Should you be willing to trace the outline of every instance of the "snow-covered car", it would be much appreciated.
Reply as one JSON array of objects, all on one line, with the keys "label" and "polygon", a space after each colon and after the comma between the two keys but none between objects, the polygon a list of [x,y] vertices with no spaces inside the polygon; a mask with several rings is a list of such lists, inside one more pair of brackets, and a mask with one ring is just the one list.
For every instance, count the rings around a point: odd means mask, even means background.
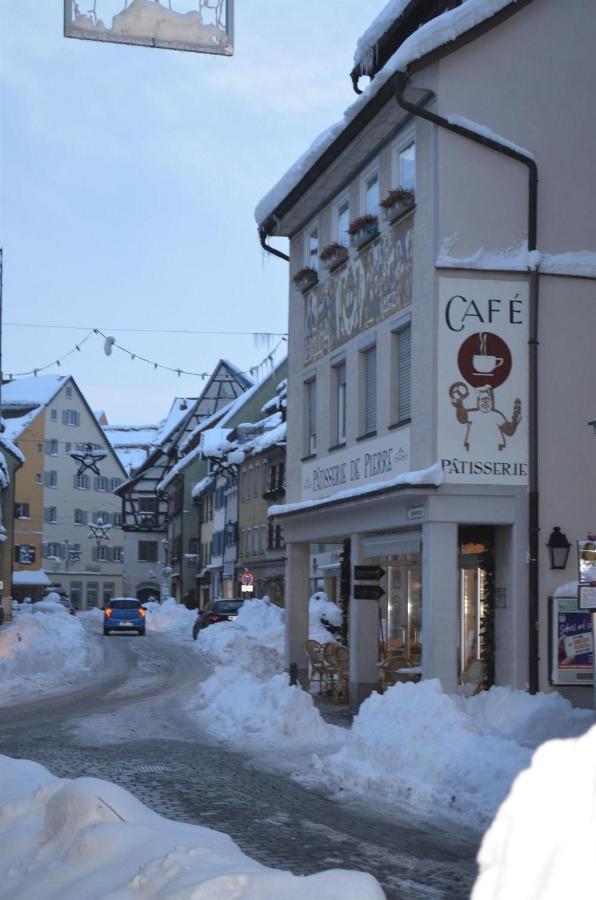
[{"label": "snow-covered car", "polygon": [[145,635],[146,625],[146,610],[139,600],[132,598],[113,598],[104,609],[103,632],[105,636],[114,631],[122,632],[127,631],[135,631],[140,635]]},{"label": "snow-covered car", "polygon": [[237,599],[217,599],[208,604],[206,608],[198,612],[197,617],[193,625],[193,639],[197,639],[199,631],[213,624],[224,621],[232,621],[236,619],[239,611],[244,601]]}]

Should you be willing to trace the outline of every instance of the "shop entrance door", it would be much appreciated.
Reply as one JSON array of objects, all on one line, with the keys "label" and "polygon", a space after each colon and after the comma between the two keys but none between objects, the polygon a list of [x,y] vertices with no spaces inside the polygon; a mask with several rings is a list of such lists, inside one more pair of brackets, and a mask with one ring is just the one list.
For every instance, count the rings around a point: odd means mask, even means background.
[{"label": "shop entrance door", "polygon": [[480,686],[484,677],[484,657],[488,650],[486,635],[483,633],[486,626],[490,561],[492,557],[493,536],[491,528],[485,527],[476,531],[465,528],[460,528],[459,614],[459,683],[476,687]]},{"label": "shop entrance door", "polygon": [[414,664],[419,664],[421,653],[421,568],[419,562],[405,562],[400,565],[390,565],[387,572],[388,582],[387,615],[387,642],[389,655],[402,653]]}]

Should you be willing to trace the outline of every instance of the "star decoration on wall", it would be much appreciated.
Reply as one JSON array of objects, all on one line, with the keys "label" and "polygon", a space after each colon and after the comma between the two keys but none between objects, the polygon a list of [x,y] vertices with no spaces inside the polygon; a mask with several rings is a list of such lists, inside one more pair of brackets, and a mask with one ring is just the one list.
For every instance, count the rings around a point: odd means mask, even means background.
[{"label": "star decoration on wall", "polygon": [[81,475],[88,470],[100,476],[100,471],[97,464],[107,456],[107,452],[102,450],[96,449],[90,444],[86,444],[82,452],[73,451],[68,454],[80,465],[77,471],[77,475]]},{"label": "star decoration on wall", "polygon": [[109,542],[110,538],[109,531],[112,525],[103,523],[104,520],[98,519],[96,523],[89,523],[89,533],[88,538],[97,540],[97,545],[100,546],[102,541]]}]

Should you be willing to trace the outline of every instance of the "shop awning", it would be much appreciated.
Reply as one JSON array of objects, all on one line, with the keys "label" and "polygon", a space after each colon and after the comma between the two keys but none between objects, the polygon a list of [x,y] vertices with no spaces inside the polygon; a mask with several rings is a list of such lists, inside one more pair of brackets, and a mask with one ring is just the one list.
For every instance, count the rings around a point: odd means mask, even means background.
[{"label": "shop awning", "polygon": [[43,569],[36,569],[38,570],[22,571],[16,571],[12,573],[12,580],[13,586],[48,586],[52,583]]}]

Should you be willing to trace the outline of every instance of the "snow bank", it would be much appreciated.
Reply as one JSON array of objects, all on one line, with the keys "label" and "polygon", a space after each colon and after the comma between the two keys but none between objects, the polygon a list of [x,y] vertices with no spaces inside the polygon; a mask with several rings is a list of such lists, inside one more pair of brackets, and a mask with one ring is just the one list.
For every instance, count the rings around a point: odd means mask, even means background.
[{"label": "snow bank", "polygon": [[49,690],[61,685],[67,679],[80,674],[88,668],[90,661],[91,642],[78,616],[71,616],[61,604],[45,600],[16,610],[13,622],[0,629],[0,678],[3,688],[3,697],[10,699],[32,692]]},{"label": "snow bank", "polygon": [[587,896],[596,884],[596,726],[581,738],[547,743],[534,754],[531,767],[517,778],[510,793],[484,838],[478,857],[480,872],[472,894],[472,900],[509,900],[514,897],[526,900],[558,900],[562,897]]},{"label": "snow bank", "polygon": [[0,756],[0,847],[0,897],[42,897],[46,900],[80,897],[95,900],[109,896],[153,898],[210,898],[254,900],[298,900],[310,895],[322,900],[380,900],[385,896],[375,879],[366,874],[336,869],[305,877],[267,868],[244,854],[227,835],[206,828],[170,821],[147,808],[125,790],[109,782],[93,778],[57,779],[41,766],[31,762]]},{"label": "snow bank", "polygon": [[382,696],[375,693],[362,704],[345,744],[337,753],[323,758],[315,757],[314,779],[331,791],[358,796],[372,791],[387,802],[408,806],[421,813],[440,812],[481,828],[491,820],[518,773],[530,764],[531,750],[519,742],[533,733],[537,742],[544,733],[557,728],[549,722],[555,710],[559,733],[566,734],[585,730],[593,720],[590,713],[575,710],[562,698],[553,701],[552,695],[531,696],[501,688],[493,689],[486,694],[468,700],[444,693],[438,680],[394,685]]},{"label": "snow bank", "polygon": [[146,617],[147,628],[152,631],[180,634],[191,636],[193,623],[196,617],[196,611],[190,610],[182,604],[178,604],[174,598],[169,598],[161,604],[157,602],[149,602],[144,604],[147,610]]},{"label": "snow bank", "polygon": [[[312,697],[298,686],[290,686],[287,673],[283,672],[284,625],[285,611],[266,600],[256,598],[244,603],[235,621],[213,625],[201,631],[197,641],[198,650],[209,654],[217,664],[213,675],[200,685],[189,707],[206,728],[217,734],[242,741],[248,736],[257,734],[270,740],[301,737],[309,740],[324,741],[337,739],[338,729],[325,723],[314,705]],[[310,606],[310,634],[318,640],[334,640],[321,624],[321,614],[332,616],[337,608],[322,595],[315,595]]]}]

